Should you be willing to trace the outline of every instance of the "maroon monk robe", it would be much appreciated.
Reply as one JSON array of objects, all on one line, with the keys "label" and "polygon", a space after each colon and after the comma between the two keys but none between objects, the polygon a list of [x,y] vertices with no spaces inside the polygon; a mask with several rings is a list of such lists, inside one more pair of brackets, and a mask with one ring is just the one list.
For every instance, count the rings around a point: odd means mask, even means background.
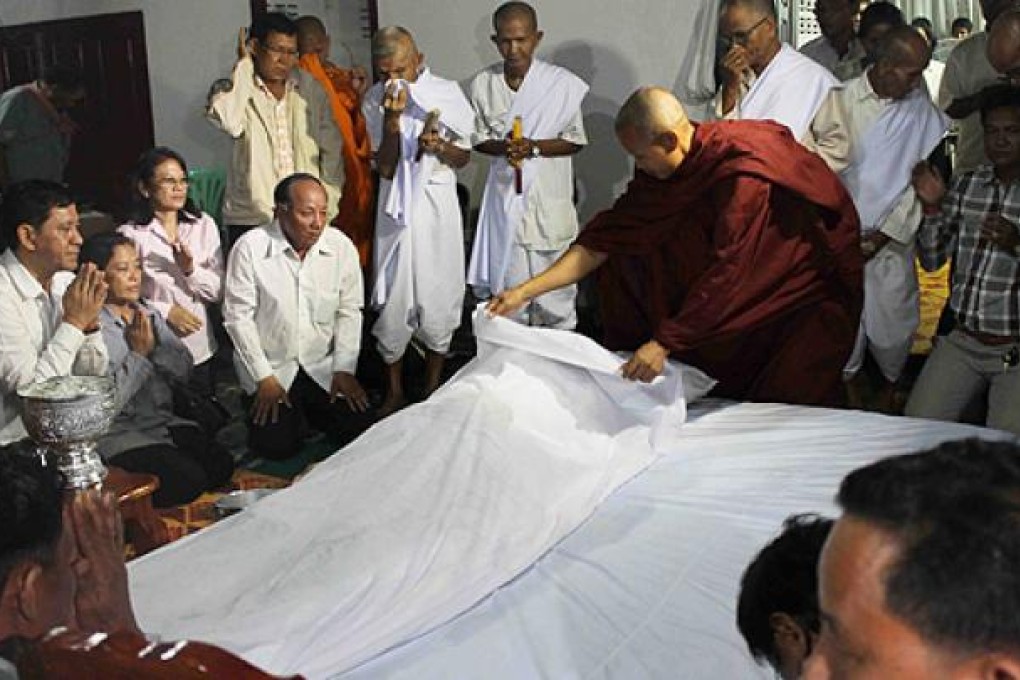
[{"label": "maroon monk robe", "polygon": [[842,369],[855,343],[863,297],[858,215],[846,190],[821,159],[798,144],[784,126],[767,121],[723,121],[696,125],[690,152],[672,176],[661,181],[639,171],[613,208],[596,216],[580,234],[577,244],[610,256],[597,274],[607,348],[632,351],[653,338],[670,350],[671,356],[704,370],[720,382],[712,394],[735,399],[835,406],[842,402]]}]

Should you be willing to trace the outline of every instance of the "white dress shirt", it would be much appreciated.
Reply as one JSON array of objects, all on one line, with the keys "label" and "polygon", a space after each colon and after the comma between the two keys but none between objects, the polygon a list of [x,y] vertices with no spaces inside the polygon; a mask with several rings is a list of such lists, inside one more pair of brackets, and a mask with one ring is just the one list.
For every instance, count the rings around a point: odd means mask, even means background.
[{"label": "white dress shirt", "polygon": [[235,346],[234,360],[241,388],[252,394],[260,381],[274,374],[285,389],[289,389],[300,367],[327,392],[335,372],[355,373],[360,346],[363,297],[363,284],[357,251],[348,237],[335,228],[326,228],[315,245],[310,248],[302,261],[286,238],[278,222],[274,221],[265,227],[250,230],[235,243],[230,253],[224,285],[223,323]]},{"label": "white dress shirt", "polygon": [[79,375],[101,376],[106,372],[107,356],[101,333],[85,334],[75,326],[63,321],[62,295],[71,277],[66,274],[56,276],[48,293],[9,248],[0,257],[0,444],[5,445],[21,439],[27,435],[20,418],[20,404],[16,393],[19,388],[56,376]]},{"label": "white dress shirt", "polygon": [[203,326],[190,335],[181,338],[196,363],[200,365],[216,353],[216,342],[206,305],[218,303],[223,290],[223,252],[220,242],[220,232],[212,218],[204,213],[193,222],[180,222],[177,226],[179,240],[187,246],[196,265],[190,275],[185,274],[174,258],[174,251],[162,222],[155,218],[147,224],[123,224],[117,231],[131,239],[138,248],[138,255],[142,260],[142,295],[164,319],[170,317],[170,309],[175,305],[179,305],[199,318]]}]

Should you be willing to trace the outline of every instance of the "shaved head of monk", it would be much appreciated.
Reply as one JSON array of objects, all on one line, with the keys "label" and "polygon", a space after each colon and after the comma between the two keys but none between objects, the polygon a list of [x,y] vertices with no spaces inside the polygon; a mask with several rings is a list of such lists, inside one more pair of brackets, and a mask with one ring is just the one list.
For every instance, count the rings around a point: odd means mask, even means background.
[{"label": "shaved head of monk", "polygon": [[301,55],[313,53],[319,56],[320,60],[324,61],[328,59],[330,48],[330,39],[322,21],[314,16],[308,15],[301,17],[295,21],[298,30],[297,34],[298,50]]},{"label": "shaved head of monk", "polygon": [[623,105],[616,118],[615,129],[621,144],[633,158],[638,169],[658,179],[665,179],[671,176],[683,161],[690,147],[694,129],[682,105],[670,91],[656,87],[643,87],[634,92]]},{"label": "shaved head of monk", "polygon": [[1020,4],[998,16],[990,29],[987,44],[987,56],[990,64],[998,71],[1008,76],[1014,85],[1020,85]]}]

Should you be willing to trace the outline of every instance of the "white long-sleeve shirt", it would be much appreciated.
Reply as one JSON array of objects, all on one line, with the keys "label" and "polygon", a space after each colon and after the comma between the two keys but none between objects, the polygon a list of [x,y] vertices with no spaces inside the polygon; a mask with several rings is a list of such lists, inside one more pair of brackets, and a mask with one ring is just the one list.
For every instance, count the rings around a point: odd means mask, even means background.
[{"label": "white long-sleeve shirt", "polygon": [[224,286],[224,325],[235,346],[234,361],[241,387],[248,393],[254,392],[259,381],[274,374],[284,388],[289,389],[300,367],[327,392],[335,372],[355,373],[360,347],[363,298],[363,284],[357,251],[348,237],[337,229],[327,228],[302,261],[286,238],[277,220],[267,226],[250,230],[237,241],[230,252]]},{"label": "white long-sleeve shirt", "polygon": [[16,390],[32,383],[59,376],[76,375],[100,376],[106,374],[107,354],[100,332],[85,334],[75,326],[63,321],[62,294],[69,280],[67,275],[57,276],[48,293],[17,258],[9,248],[0,257],[0,444],[5,445],[23,438],[27,434],[20,419],[20,403]]}]

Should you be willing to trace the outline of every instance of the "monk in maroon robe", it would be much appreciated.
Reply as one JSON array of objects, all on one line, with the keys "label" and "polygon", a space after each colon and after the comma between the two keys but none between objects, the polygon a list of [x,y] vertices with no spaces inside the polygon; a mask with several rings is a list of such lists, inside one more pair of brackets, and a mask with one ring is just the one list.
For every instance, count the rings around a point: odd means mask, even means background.
[{"label": "monk in maroon robe", "polygon": [[624,377],[649,381],[662,372],[667,355],[700,368],[720,382],[712,394],[735,399],[835,406],[842,402],[842,370],[854,345],[862,304],[862,262],[859,245],[859,220],[848,193],[822,160],[799,145],[784,126],[766,121],[730,121],[696,124],[689,121],[679,102],[666,90],[644,87],[629,98],[616,119],[619,141],[635,159],[636,176],[613,208],[595,217],[564,256],[545,272],[495,298],[488,307],[492,313],[508,314],[534,296],[578,280],[597,268],[606,346],[613,350],[636,350],[622,370]]}]

